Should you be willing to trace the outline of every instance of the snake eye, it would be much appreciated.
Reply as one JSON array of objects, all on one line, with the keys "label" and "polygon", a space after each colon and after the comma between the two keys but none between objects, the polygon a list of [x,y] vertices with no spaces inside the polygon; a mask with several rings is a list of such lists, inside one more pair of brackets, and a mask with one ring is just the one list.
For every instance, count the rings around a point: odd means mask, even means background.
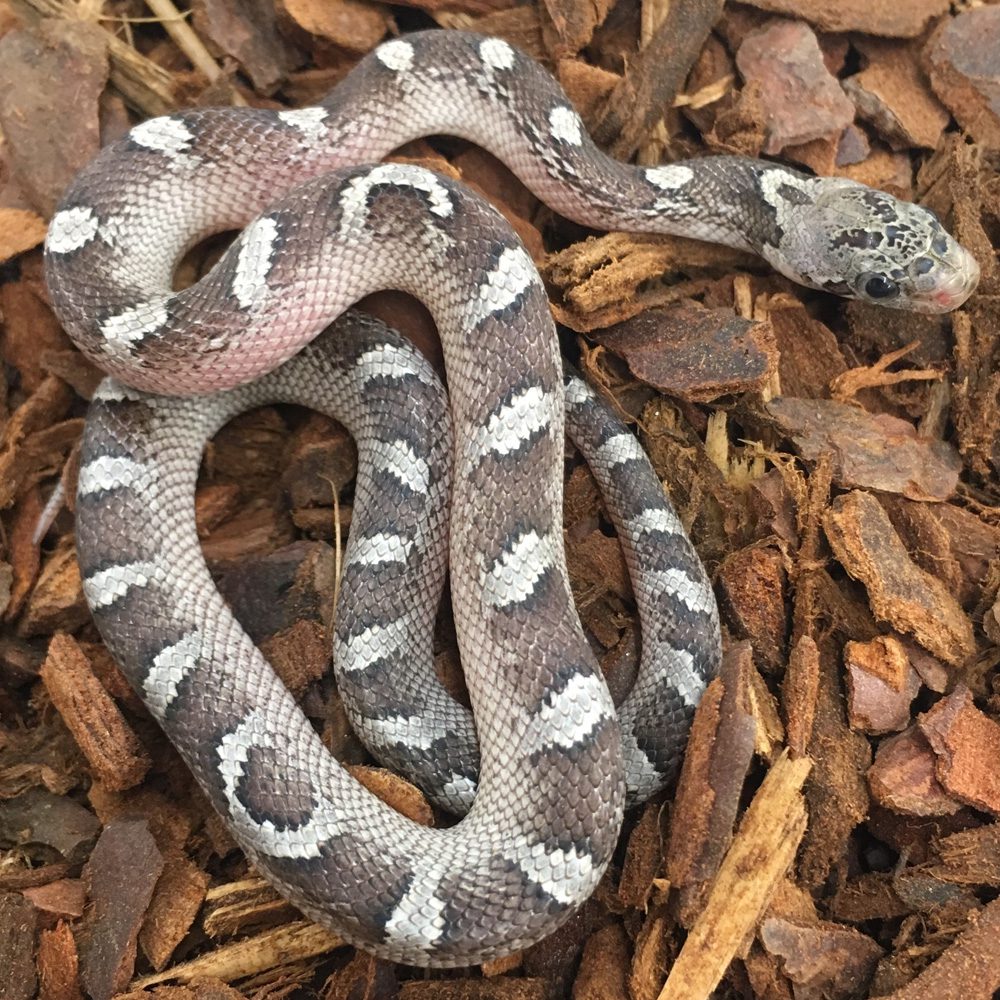
[{"label": "snake eye", "polygon": [[899,286],[893,281],[881,275],[875,274],[861,276],[858,284],[863,288],[865,295],[873,299],[882,300],[894,298],[899,295]]}]

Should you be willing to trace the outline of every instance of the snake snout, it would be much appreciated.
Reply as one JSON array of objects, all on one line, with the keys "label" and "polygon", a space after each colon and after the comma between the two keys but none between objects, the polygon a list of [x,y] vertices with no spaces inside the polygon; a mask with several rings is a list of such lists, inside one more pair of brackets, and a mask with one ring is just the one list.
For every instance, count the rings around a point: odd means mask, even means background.
[{"label": "snake snout", "polygon": [[951,311],[963,305],[976,289],[980,278],[980,268],[978,263],[969,251],[955,241],[949,239],[950,245],[947,259],[940,259],[930,277],[934,277],[920,291],[919,300],[914,302],[914,306],[920,311],[930,313],[942,313]]}]

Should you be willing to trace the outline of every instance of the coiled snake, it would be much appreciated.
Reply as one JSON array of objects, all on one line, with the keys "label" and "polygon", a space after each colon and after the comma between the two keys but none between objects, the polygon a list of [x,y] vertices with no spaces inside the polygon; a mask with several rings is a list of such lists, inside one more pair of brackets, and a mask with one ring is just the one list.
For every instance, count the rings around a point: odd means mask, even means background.
[{"label": "coiled snake", "polygon": [[[77,516],[79,553],[87,598],[106,641],[252,859],[305,912],[379,955],[423,965],[467,965],[529,945],[556,928],[596,886],[614,849],[628,785],[636,799],[661,786],[677,758],[686,723],[718,656],[718,616],[703,572],[637,445],[574,375],[564,379],[545,293],[528,254],[495,212],[461,187],[414,166],[373,163],[408,139],[443,131],[493,150],[551,207],[590,226],[688,235],[754,250],[785,275],[810,286],[906,308],[940,312],[964,302],[979,276],[974,262],[927,211],[851,182],[814,178],[765,162],[723,156],[640,170],[610,159],[592,145],[576,112],[546,73],[503,40],[455,32],[413,34],[379,46],[317,107],[281,112],[222,109],[184,112],[140,124],[80,173],[53,219],[46,244],[47,275],[55,309],[82,350],[113,375],[96,393],[82,453]],[[424,658],[446,558],[441,541],[449,466],[452,599],[481,753],[478,792],[466,818],[449,830],[425,829],[403,819],[347,777],[227,610],[207,574],[193,526],[192,494],[202,442],[235,411],[273,399],[290,399],[338,414],[361,438],[362,469],[337,627],[338,677],[366,737],[446,805],[466,807],[477,777],[471,725],[427,683],[403,679],[411,661]],[[564,412],[612,499],[646,624],[644,668],[620,725],[569,596],[560,530]],[[439,325],[448,373],[455,441],[433,426],[441,392],[427,366],[401,339],[372,321],[348,318],[272,374],[362,295],[391,286],[423,298]],[[188,290],[172,291],[173,268],[184,251],[208,233],[246,227],[212,272]],[[233,389],[200,399],[164,399],[148,392],[190,395]]]}]

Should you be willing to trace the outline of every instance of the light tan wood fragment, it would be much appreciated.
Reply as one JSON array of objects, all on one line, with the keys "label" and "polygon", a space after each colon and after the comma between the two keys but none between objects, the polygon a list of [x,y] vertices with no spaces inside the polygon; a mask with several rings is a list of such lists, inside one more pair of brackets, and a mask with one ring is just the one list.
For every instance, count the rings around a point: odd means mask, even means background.
[{"label": "light tan wood fragment", "polygon": [[753,800],[712,886],[704,909],[694,925],[660,995],[658,1000],[704,1000],[709,997],[757,924],[775,890],[792,863],[807,825],[807,817],[802,788],[811,767],[809,758],[792,759],[785,753],[775,762]]},{"label": "light tan wood fragment", "polygon": [[212,977],[228,982],[247,977],[278,966],[313,957],[343,946],[345,942],[338,936],[309,921],[301,920],[219,948],[188,962],[177,965],[158,973],[134,980],[130,986],[133,990],[168,981],[189,982],[201,977]]}]

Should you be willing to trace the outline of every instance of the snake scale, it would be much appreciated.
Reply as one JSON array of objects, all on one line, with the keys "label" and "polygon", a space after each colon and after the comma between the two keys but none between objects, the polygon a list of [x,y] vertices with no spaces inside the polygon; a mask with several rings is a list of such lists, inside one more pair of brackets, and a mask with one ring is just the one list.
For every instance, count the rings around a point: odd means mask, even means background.
[{"label": "snake scale", "polygon": [[[976,285],[977,265],[927,211],[847,180],[814,178],[778,165],[737,157],[711,157],[647,169],[621,164],[596,149],[564,94],[540,67],[503,40],[458,32],[424,32],[388,41],[363,60],[320,106],[286,111],[215,109],[187,111],[141,123],[79,173],[53,218],[46,243],[47,277],[55,310],[80,348],[114,377],[100,384],[87,422],[78,490],[78,546],[85,593],[106,642],[250,857],[304,912],[378,955],[419,965],[469,965],[528,946],[555,930],[592,891],[612,857],[627,793],[636,801],[662,785],[676,763],[691,712],[718,659],[718,617],[704,573],[639,446],[577,376],[563,371],[545,292],[528,254],[497,213],[460,186],[415,166],[376,162],[409,139],[440,132],[464,137],[496,153],[546,204],[591,227],[681,234],[752,250],[800,284],[898,307],[941,312],[961,304]],[[408,822],[355,783],[325,750],[312,727],[224,605],[206,570],[193,525],[193,490],[203,441],[235,412],[270,400],[292,400],[338,415],[360,438],[357,500],[336,627],[338,681],[364,738],[449,807],[470,809],[454,827],[434,830]],[[564,422],[597,472],[626,548],[644,627],[643,668],[620,722],[573,607],[560,529]],[[360,296],[389,286],[413,293],[431,308],[444,349],[454,430],[440,427],[441,389],[424,361],[389,329],[350,313],[319,335]],[[475,724],[435,688],[427,648],[446,563]],[[243,229],[216,267],[189,289],[173,291],[173,270],[185,251],[208,233]]]}]

